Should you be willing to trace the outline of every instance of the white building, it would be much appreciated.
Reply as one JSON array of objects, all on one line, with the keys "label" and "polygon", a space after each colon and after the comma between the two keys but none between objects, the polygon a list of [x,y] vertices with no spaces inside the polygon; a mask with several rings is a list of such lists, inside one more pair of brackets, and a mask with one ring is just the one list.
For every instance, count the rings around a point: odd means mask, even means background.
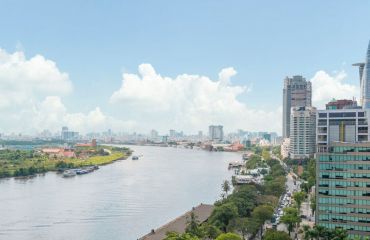
[{"label": "white building", "polygon": [[289,157],[290,145],[290,138],[285,138],[282,143],[281,146],[281,154],[283,159],[287,158]]},{"label": "white building", "polygon": [[331,142],[365,142],[369,140],[368,121],[370,113],[363,109],[359,108],[354,108],[352,109],[341,109],[323,110],[319,110],[317,116],[317,152],[327,152],[328,146]]},{"label": "white building", "polygon": [[299,159],[308,158],[314,155],[316,148],[315,146],[316,142],[316,108],[312,107],[294,107],[291,109],[290,128],[290,158],[295,159]]}]

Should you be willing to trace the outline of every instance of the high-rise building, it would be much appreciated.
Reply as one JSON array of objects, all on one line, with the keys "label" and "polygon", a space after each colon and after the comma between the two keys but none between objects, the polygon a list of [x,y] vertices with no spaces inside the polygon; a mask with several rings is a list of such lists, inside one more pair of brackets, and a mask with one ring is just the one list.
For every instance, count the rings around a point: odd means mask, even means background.
[{"label": "high-rise building", "polygon": [[293,78],[286,77],[284,81],[283,96],[283,138],[290,137],[290,123],[291,107],[311,107],[312,90],[311,83],[301,76],[297,75],[292,77]]},{"label": "high-rise building", "polygon": [[370,143],[353,143],[331,142],[328,152],[317,153],[316,163],[316,224],[325,227],[332,229],[341,228],[345,229],[351,239],[357,236],[370,236]]},{"label": "high-rise building", "polygon": [[70,131],[69,131],[68,127],[64,126],[65,127],[62,127],[61,135],[61,139],[65,141],[73,141],[78,139],[79,135],[79,133],[78,132]]},{"label": "high-rise building", "polygon": [[159,137],[158,131],[157,131],[153,129],[152,129],[150,133],[150,137],[152,141],[154,141],[158,140],[158,135]]},{"label": "high-rise building", "polygon": [[210,126],[209,127],[209,138],[214,141],[222,141],[224,137],[223,128],[223,126],[221,125],[212,125]]},{"label": "high-rise building", "polygon": [[359,68],[360,85],[361,105],[364,109],[369,109],[370,107],[370,42],[369,40],[368,50],[367,48],[366,58],[364,63],[357,63],[352,65],[354,66],[358,66]]},{"label": "high-rise building", "polygon": [[176,136],[176,131],[174,129],[170,129],[172,130],[169,130],[169,137],[171,138],[175,138]]},{"label": "high-rise building", "polygon": [[198,131],[198,140],[201,140],[203,137],[203,131]]},{"label": "high-rise building", "polygon": [[359,66],[359,70],[361,91],[361,108],[347,100],[332,102],[327,104],[327,110],[322,110],[318,111],[317,120],[317,142],[316,165],[316,224],[322,226],[332,229],[341,228],[347,230],[350,238],[359,237],[370,236],[370,157],[369,124],[368,120],[370,116],[370,44],[369,46],[365,63],[353,64]]},{"label": "high-rise building", "polygon": [[316,108],[312,107],[293,107],[291,112],[290,125],[290,151],[289,151],[291,159],[301,159],[308,158],[314,155],[315,151],[316,121]]},{"label": "high-rise building", "polygon": [[317,127],[316,131],[317,141],[317,152],[326,152],[330,143],[339,141],[340,142],[361,142],[368,141],[369,137],[368,120],[369,117],[367,111],[360,108],[355,108],[351,109],[343,109],[323,110],[319,110],[317,116]]}]

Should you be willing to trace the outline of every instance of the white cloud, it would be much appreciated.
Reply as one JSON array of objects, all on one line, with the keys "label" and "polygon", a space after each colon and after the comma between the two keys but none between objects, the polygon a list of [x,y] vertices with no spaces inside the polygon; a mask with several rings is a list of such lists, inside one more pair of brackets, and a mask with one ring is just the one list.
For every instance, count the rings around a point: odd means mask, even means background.
[{"label": "white cloud", "polygon": [[281,108],[275,110],[270,112],[258,109],[252,109],[237,99],[242,94],[249,89],[245,86],[239,86],[230,84],[230,78],[237,73],[233,68],[226,68],[221,70],[218,80],[212,80],[205,76],[184,74],[180,75],[173,79],[168,77],[164,77],[157,73],[150,64],[141,64],[138,69],[139,74],[123,74],[122,86],[116,91],[112,95],[110,100],[112,104],[117,104],[127,117],[134,120],[147,131],[151,128],[156,128],[162,131],[166,131],[171,128],[181,129],[187,131],[194,131],[198,129],[206,129],[209,124],[221,124],[225,125],[226,130],[234,130],[240,128],[251,130],[276,131],[280,132],[281,126]]},{"label": "white cloud", "polygon": [[344,71],[340,71],[340,72],[330,76],[327,72],[321,70],[317,72],[311,80],[312,84],[313,98],[313,105],[321,109],[325,108],[325,104],[329,102],[332,98],[339,99],[351,99],[354,97],[359,100],[359,95],[360,91],[358,86],[349,84],[345,82],[347,75]]},{"label": "white cloud", "polygon": [[110,128],[118,130],[132,129],[135,125],[135,123],[131,121],[121,121],[104,114],[99,107],[97,107],[85,114],[83,113],[70,113],[62,102],[61,98],[57,96],[48,96],[43,101],[35,103],[10,114],[11,117],[1,119],[2,126],[6,126],[13,131],[18,132],[35,133],[40,132],[45,129],[51,130],[54,132],[60,131],[62,126],[68,126],[70,129],[84,133],[92,131],[96,132],[105,131]]},{"label": "white cloud", "polygon": [[68,74],[59,70],[55,62],[47,59],[39,54],[27,60],[24,53],[20,51],[13,53],[8,53],[4,50],[0,49],[0,111],[1,115],[0,122],[0,132],[18,132],[33,133],[48,129],[54,131],[58,131],[63,125],[68,126],[72,129],[83,132],[92,131],[102,131],[110,128],[122,130],[131,127],[135,124],[130,121],[126,122],[118,120],[104,114],[99,107],[92,110],[87,113],[70,113],[62,102],[61,97],[72,92],[73,86],[69,78]]},{"label": "white cloud", "polygon": [[8,53],[4,50],[0,48],[0,108],[9,107],[13,107],[18,104],[22,104],[31,98],[42,97],[55,94],[62,95],[70,93],[72,90],[72,84],[67,73],[61,72],[53,61],[46,59],[42,55],[37,55],[29,59],[26,59],[25,54],[19,51],[12,54]]}]

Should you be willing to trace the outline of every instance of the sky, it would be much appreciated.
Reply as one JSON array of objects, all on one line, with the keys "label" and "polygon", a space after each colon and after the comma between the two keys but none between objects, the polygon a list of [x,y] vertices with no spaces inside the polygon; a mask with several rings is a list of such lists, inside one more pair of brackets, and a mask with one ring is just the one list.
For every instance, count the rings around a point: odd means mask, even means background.
[{"label": "sky", "polygon": [[108,129],[119,132],[138,132],[147,133],[154,128],[164,135],[170,128],[190,134],[206,130],[209,124],[222,124],[227,132],[241,129],[252,131],[273,131],[281,133],[282,123],[282,95],[283,79],[287,76],[302,75],[313,83],[313,104],[320,109],[330,98],[359,98],[359,82],[358,71],[351,63],[364,61],[367,46],[370,39],[370,1],[241,1],[212,0],[192,1],[78,1],[33,1],[5,0],[1,2],[0,13],[0,133],[36,133],[44,130],[59,131],[63,125],[83,133],[104,131]]}]

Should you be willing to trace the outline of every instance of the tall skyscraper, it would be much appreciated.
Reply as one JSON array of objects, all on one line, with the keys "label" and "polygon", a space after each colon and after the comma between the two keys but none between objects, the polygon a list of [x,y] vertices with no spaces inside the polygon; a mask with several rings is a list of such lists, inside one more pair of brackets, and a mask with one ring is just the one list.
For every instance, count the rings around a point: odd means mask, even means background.
[{"label": "tall skyscraper", "polygon": [[299,159],[308,158],[314,155],[315,151],[315,135],[316,127],[315,129],[316,123],[316,108],[312,107],[293,107],[292,109],[290,121],[290,151],[289,151],[291,159]]},{"label": "tall skyscraper", "polygon": [[359,68],[360,86],[361,104],[364,109],[369,109],[370,107],[370,42],[369,40],[368,50],[367,48],[366,58],[364,63],[357,63],[352,65],[354,66],[358,66]]},{"label": "tall skyscraper", "polygon": [[218,126],[212,125],[210,126],[209,127],[209,137],[211,140],[218,141],[222,141],[224,136],[223,130],[223,126],[221,125],[216,125]]},{"label": "tall skyscraper", "polygon": [[297,75],[292,77],[293,78],[286,77],[284,81],[283,96],[283,137],[285,138],[290,137],[290,125],[291,107],[310,107],[312,103],[311,104],[312,92],[312,88],[311,83],[301,76]]}]

